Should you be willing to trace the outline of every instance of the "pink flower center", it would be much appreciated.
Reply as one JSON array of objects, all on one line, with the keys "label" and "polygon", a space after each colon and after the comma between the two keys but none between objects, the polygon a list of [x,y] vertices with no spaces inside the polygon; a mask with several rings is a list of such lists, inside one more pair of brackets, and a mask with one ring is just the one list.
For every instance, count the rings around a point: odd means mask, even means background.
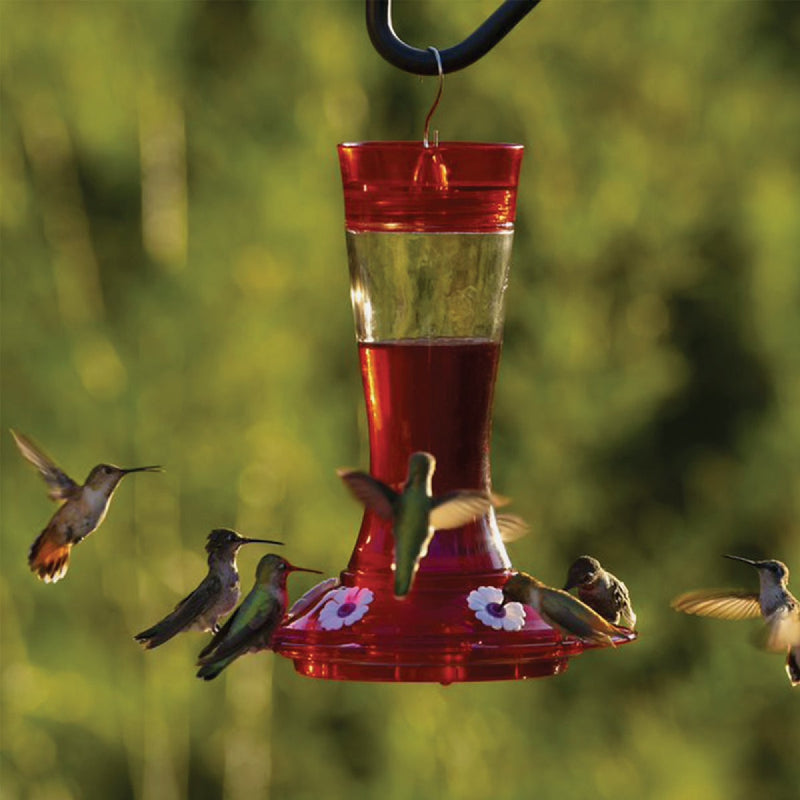
[{"label": "pink flower center", "polygon": [[340,618],[344,618],[350,615],[356,608],[356,604],[352,602],[346,602],[341,605],[338,609],[337,614]]},{"label": "pink flower center", "polygon": [[506,615],[506,610],[504,606],[500,603],[495,602],[491,602],[486,605],[486,611],[492,616],[499,618],[504,618]]}]

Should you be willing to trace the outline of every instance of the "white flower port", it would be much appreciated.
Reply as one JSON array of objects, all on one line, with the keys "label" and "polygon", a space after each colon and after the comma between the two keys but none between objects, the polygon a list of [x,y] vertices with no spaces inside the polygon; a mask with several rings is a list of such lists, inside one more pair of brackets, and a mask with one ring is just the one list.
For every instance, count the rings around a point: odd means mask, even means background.
[{"label": "white flower port", "polygon": [[475,617],[485,625],[495,630],[516,631],[521,630],[525,624],[525,610],[520,602],[509,602],[503,606],[503,595],[502,590],[496,587],[482,586],[470,592],[467,598],[468,607],[475,612]]},{"label": "white flower port", "polygon": [[339,630],[343,627],[352,625],[360,620],[365,616],[374,597],[373,591],[365,587],[340,587],[329,598],[319,615],[319,624],[325,630]]}]

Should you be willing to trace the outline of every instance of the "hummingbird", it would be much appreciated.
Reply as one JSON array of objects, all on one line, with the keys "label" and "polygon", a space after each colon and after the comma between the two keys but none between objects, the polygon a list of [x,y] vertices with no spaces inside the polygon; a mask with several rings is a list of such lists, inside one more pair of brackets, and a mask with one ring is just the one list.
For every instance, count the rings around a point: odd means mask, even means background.
[{"label": "hummingbird", "polygon": [[286,586],[288,575],[292,572],[305,572],[321,574],[318,570],[296,567],[278,555],[269,554],[261,558],[257,566],[254,586],[241,604],[198,656],[198,677],[207,680],[213,679],[229,664],[244,653],[270,649],[273,633],[284,617],[288,603],[288,595]]},{"label": "hummingbird", "polygon": [[106,464],[99,464],[91,470],[84,484],[80,485],[63,472],[59,467],[25,436],[11,429],[16,444],[22,455],[38,469],[48,486],[48,495],[52,500],[62,503],[31,547],[28,558],[29,568],[42,580],[47,583],[55,582],[64,577],[68,569],[71,549],[99,527],[105,517],[112,496],[118,484],[125,475],[137,472],[157,472],[163,470],[159,465],[131,468],[121,468]]},{"label": "hummingbird", "polygon": [[565,634],[573,636],[579,639],[605,645],[616,646],[612,636],[625,633],[611,623],[583,602],[565,591],[548,586],[522,571],[511,576],[503,588],[503,605],[514,600],[530,606],[535,609],[547,624]]},{"label": "hummingbird", "polygon": [[624,583],[603,568],[597,559],[584,555],[575,560],[568,570],[567,580],[563,588],[565,592],[577,586],[580,600],[614,625],[634,630],[636,622],[636,615],[632,608],[628,590]]},{"label": "hummingbird", "polygon": [[785,564],[776,560],[765,560],[757,561],[732,555],[724,557],[751,565],[759,572],[760,588],[758,593],[741,590],[696,590],[685,593],[675,598],[671,604],[673,608],[684,613],[734,620],[763,617],[767,627],[766,649],[775,652],[786,652],[787,656],[785,667],[792,686],[800,685],[800,604],[788,589],[789,570]]},{"label": "hummingbird", "polygon": [[133,637],[147,649],[158,647],[182,631],[193,630],[218,632],[218,621],[234,609],[240,598],[239,576],[236,563],[237,554],[240,547],[248,543],[284,544],[278,541],[242,537],[233,530],[222,528],[214,530],[209,534],[205,548],[208,555],[208,573],[199,585],[176,605],[174,610],[163,619],[151,627]]},{"label": "hummingbird", "polygon": [[485,514],[492,505],[492,497],[486,492],[475,490],[458,490],[433,498],[432,493],[432,478],[436,464],[434,455],[421,451],[410,454],[407,479],[401,493],[397,492],[368,473],[340,468],[337,473],[355,497],[378,516],[393,523],[395,581],[394,594],[398,599],[406,596],[409,592],[421,560],[426,554],[435,530],[457,528]]}]

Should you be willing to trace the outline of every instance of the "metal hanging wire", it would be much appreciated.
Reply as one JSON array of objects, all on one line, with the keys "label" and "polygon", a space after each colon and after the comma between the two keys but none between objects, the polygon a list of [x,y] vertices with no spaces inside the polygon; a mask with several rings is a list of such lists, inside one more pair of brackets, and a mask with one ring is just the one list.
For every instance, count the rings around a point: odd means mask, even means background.
[{"label": "metal hanging wire", "polygon": [[[429,128],[431,119],[439,104],[443,92],[444,72],[441,57],[438,50],[434,47],[429,47],[428,50],[433,52],[437,64],[439,77],[437,93],[425,120],[424,127],[423,144],[425,148],[429,148]],[[434,129],[434,147],[438,147],[438,131]]]},{"label": "metal hanging wire", "polygon": [[391,11],[391,0],[366,0],[366,20],[368,32],[373,45],[380,55],[391,64],[407,72],[420,75],[435,75],[453,72],[467,67],[482,57],[513,29],[520,20],[538,4],[541,0],[506,0],[469,36],[458,44],[437,53],[440,57],[431,57],[431,48],[424,50],[409,46],[397,36],[392,26]]}]

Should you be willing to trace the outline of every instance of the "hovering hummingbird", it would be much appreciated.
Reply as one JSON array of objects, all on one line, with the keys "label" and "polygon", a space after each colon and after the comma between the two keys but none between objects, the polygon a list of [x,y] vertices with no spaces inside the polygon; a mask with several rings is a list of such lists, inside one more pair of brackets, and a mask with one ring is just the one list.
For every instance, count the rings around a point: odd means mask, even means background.
[{"label": "hovering hummingbird", "polygon": [[616,646],[612,636],[626,633],[605,619],[584,603],[565,591],[549,587],[537,579],[523,572],[512,575],[503,587],[503,604],[514,600],[530,606],[535,609],[547,624],[565,634],[600,644]]},{"label": "hovering hummingbird", "polygon": [[674,609],[685,613],[734,620],[762,617],[767,625],[766,649],[775,652],[787,652],[786,669],[792,686],[800,685],[800,604],[788,589],[789,570],[782,562],[775,560],[756,561],[732,555],[724,557],[751,565],[758,570],[761,590],[757,593],[740,590],[696,590],[685,593],[675,598],[671,604]]},{"label": "hovering hummingbird", "polygon": [[240,599],[240,587],[236,559],[239,548],[245,544],[258,543],[283,545],[278,541],[240,537],[233,529],[214,529],[208,536],[205,549],[208,554],[208,573],[196,589],[178,603],[173,611],[153,626],[133,637],[147,649],[158,647],[182,631],[193,630],[217,632],[219,620],[231,612]]},{"label": "hovering hummingbird", "polygon": [[31,570],[44,582],[55,582],[64,577],[68,569],[71,549],[99,527],[105,517],[112,496],[118,484],[125,475],[137,472],[150,472],[161,471],[161,466],[149,466],[125,469],[106,464],[99,464],[93,468],[82,486],[75,482],[25,436],[11,430],[14,440],[22,455],[38,469],[49,487],[48,496],[56,502],[64,501],[30,548],[28,562]]},{"label": "hovering hummingbird", "polygon": [[366,472],[342,469],[336,471],[353,495],[370,510],[382,518],[393,522],[395,575],[394,595],[398,598],[405,597],[410,590],[420,561],[426,554],[435,530],[457,528],[485,514],[492,505],[492,498],[488,493],[476,490],[459,490],[433,498],[432,493],[432,478],[436,464],[434,456],[426,452],[413,452],[409,459],[408,476],[402,492],[398,493]]},{"label": "hovering hummingbird", "polygon": [[567,580],[563,588],[565,592],[577,586],[580,600],[614,625],[634,630],[636,622],[636,615],[632,608],[628,590],[624,583],[603,568],[597,559],[584,555],[575,560],[568,570]]},{"label": "hovering hummingbird", "polygon": [[318,571],[294,566],[278,555],[268,554],[261,559],[257,567],[254,586],[241,604],[198,656],[199,669],[196,675],[205,680],[212,680],[229,664],[244,653],[270,649],[273,633],[285,615],[288,599],[286,584],[290,572],[305,572],[322,574]]}]

